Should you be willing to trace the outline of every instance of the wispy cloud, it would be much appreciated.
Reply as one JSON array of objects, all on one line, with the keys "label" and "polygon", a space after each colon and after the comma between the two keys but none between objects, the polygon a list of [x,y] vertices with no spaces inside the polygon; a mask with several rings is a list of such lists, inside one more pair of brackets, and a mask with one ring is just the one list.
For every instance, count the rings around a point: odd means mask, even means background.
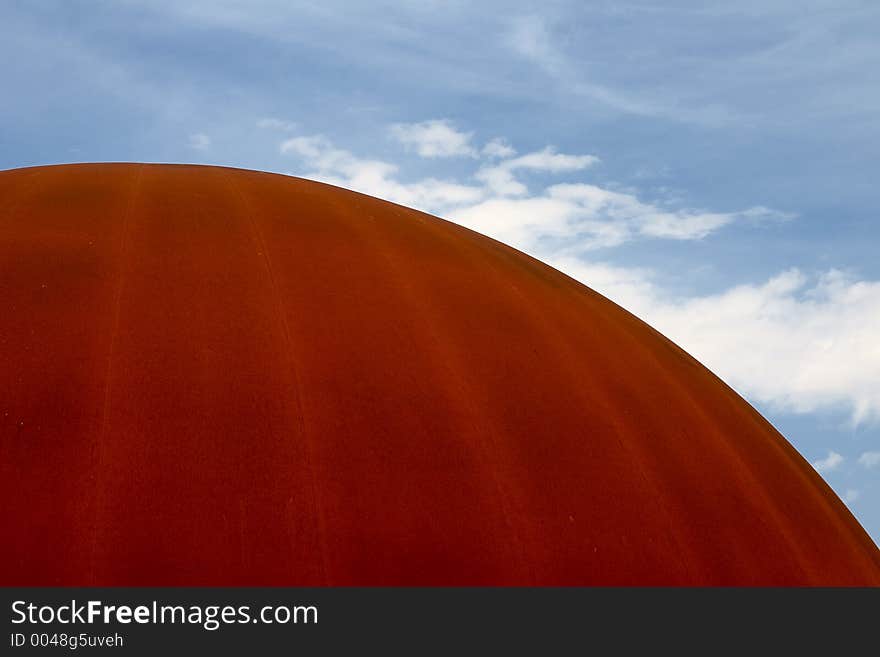
[{"label": "wispy cloud", "polygon": [[485,144],[481,151],[482,155],[489,158],[509,158],[516,154],[516,150],[510,145],[506,139],[500,138],[494,138]]},{"label": "wispy cloud", "polygon": [[479,187],[433,178],[427,178],[411,183],[403,183],[396,178],[398,166],[381,160],[359,158],[348,150],[337,148],[323,136],[304,136],[285,140],[279,147],[283,154],[295,155],[307,166],[303,174],[307,177],[342,186],[414,207],[435,209],[476,202],[483,194]]},{"label": "wispy cloud", "polygon": [[[680,298],[657,285],[655,273],[645,269],[609,266],[598,260],[603,251],[636,240],[702,240],[732,224],[790,219],[793,215],[757,205],[743,210],[722,212],[676,206],[645,200],[634,190],[622,191],[582,180],[599,161],[594,154],[562,154],[549,147],[520,155],[507,142],[495,139],[480,149],[471,135],[468,145],[478,153],[471,176],[462,180],[434,177],[405,180],[393,162],[360,157],[314,134],[283,140],[280,150],[299,159],[301,174],[438,214],[538,256],[629,309],[678,343],[748,398],[794,413],[847,409],[854,424],[880,418],[880,355],[875,338],[880,334],[880,282],[863,280],[834,268],[817,275],[790,268],[762,282],[740,284],[713,294]],[[533,174],[570,177],[568,182],[534,185]]]},{"label": "wispy cloud", "polygon": [[293,132],[297,127],[297,123],[272,117],[267,117],[258,120],[256,124],[259,128],[282,131],[283,132]]},{"label": "wispy cloud", "polygon": [[715,294],[680,299],[656,285],[651,271],[612,267],[562,255],[549,262],[634,312],[687,350],[749,399],[791,412],[802,413],[840,409],[848,410],[853,424],[880,419],[880,353],[875,336],[880,335],[880,281],[864,281],[834,269],[812,277],[797,269],[787,270],[762,283],[737,285]]},{"label": "wispy cloud", "polygon": [[841,454],[829,450],[827,457],[812,462],[813,467],[820,473],[825,473],[836,469],[844,462],[844,458]]},{"label": "wispy cloud", "polygon": [[450,215],[456,221],[532,252],[538,250],[547,255],[561,251],[584,252],[617,246],[633,240],[653,238],[683,240],[698,240],[737,220],[754,216],[751,210],[725,213],[711,212],[682,208],[667,208],[639,199],[635,194],[616,191],[590,183],[562,183],[548,186],[540,193],[530,194],[526,185],[514,177],[488,176],[483,169],[476,176],[488,186],[491,196],[478,204],[453,210]]},{"label": "wispy cloud", "polygon": [[191,134],[188,139],[188,146],[193,149],[203,151],[207,150],[212,146],[212,141],[210,137],[203,133],[197,133],[195,134]]},{"label": "wispy cloud", "polygon": [[535,65],[568,94],[573,94],[605,107],[627,114],[644,117],[660,117],[666,119],[706,124],[722,124],[734,117],[731,111],[716,105],[707,105],[699,107],[670,103],[666,100],[619,90],[590,78],[591,64],[582,57],[573,59],[565,54],[559,44],[559,39],[546,18],[537,14],[514,17],[507,35],[507,43],[514,53]]},{"label": "wispy cloud", "polygon": [[449,120],[429,120],[424,122],[414,123],[400,123],[392,125],[389,130],[392,136],[407,148],[416,152],[419,156],[427,158],[442,158],[468,156],[473,157],[478,154],[471,144],[472,133],[467,133],[457,130]]},{"label": "wispy cloud", "polygon": [[599,158],[593,155],[570,155],[558,153],[551,147],[546,147],[542,150],[513,158],[515,152],[512,147],[506,146],[494,139],[483,148],[483,153],[492,159],[501,158],[480,168],[475,175],[475,178],[486,184],[496,196],[520,196],[528,193],[528,188],[515,178],[516,170],[539,171],[557,173],[581,170],[599,162]]},{"label": "wispy cloud", "polygon": [[866,468],[872,468],[880,465],[880,451],[869,451],[861,454],[858,460],[858,463]]},{"label": "wispy cloud", "polygon": [[[449,217],[462,224],[528,251],[535,251],[540,244],[545,251],[552,245],[571,251],[586,251],[617,246],[631,240],[655,238],[681,240],[701,239],[737,219],[780,214],[762,207],[751,208],[738,212],[719,213],[682,208],[669,208],[639,199],[636,195],[582,182],[546,185],[539,191],[533,193],[524,177],[536,173],[548,175],[576,174],[598,164],[599,158],[591,154],[565,154],[551,147],[519,155],[505,142],[495,138],[479,150],[472,146],[472,136],[455,140],[457,149],[466,149],[475,159],[482,160],[467,182],[430,178],[414,181],[402,181],[396,164],[382,160],[362,158],[336,146],[322,135],[289,138],[280,145],[281,153],[296,155],[306,167],[305,175]],[[422,141],[415,139],[405,143],[427,148],[431,158],[441,149],[433,137]],[[448,146],[445,153],[455,150]]]}]

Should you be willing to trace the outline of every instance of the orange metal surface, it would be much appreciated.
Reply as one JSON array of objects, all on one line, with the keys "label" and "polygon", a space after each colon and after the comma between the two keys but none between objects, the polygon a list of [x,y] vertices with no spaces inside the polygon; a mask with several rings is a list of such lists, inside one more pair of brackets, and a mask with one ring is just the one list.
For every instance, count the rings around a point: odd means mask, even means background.
[{"label": "orange metal surface", "polygon": [[0,497],[3,501],[0,583],[35,585],[275,585],[880,584],[880,553],[847,509],[795,450],[749,405],[687,354],[627,312],[557,271],[504,245],[434,217],[331,186],[283,176],[223,168],[174,165],[87,164],[0,171]]}]

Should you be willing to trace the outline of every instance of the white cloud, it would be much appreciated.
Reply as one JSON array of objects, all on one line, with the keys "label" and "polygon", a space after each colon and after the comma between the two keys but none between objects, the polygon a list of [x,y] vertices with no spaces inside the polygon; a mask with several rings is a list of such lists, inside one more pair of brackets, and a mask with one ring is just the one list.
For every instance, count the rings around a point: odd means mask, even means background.
[{"label": "white cloud", "polygon": [[842,464],[844,460],[843,456],[838,453],[830,450],[826,458],[817,460],[812,463],[813,467],[820,473],[831,471],[837,469]]},{"label": "white cloud", "polygon": [[523,169],[529,169],[538,171],[559,172],[580,170],[599,162],[599,158],[593,155],[570,155],[557,153],[553,147],[548,146],[542,150],[526,154],[513,159],[507,160],[501,165],[510,170]]},{"label": "white cloud", "polygon": [[305,173],[306,177],[349,188],[405,205],[439,211],[452,205],[473,203],[482,197],[482,190],[478,187],[432,178],[427,178],[411,183],[401,183],[394,177],[398,170],[397,166],[383,161],[359,158],[347,150],[336,148],[323,136],[293,137],[281,143],[281,153],[299,156],[312,170]]},{"label": "white cloud", "polygon": [[[517,179],[513,173],[518,170],[537,171],[560,173],[568,171],[579,171],[599,162],[599,158],[594,155],[569,155],[558,153],[551,147],[516,157],[510,157],[517,152],[496,141],[488,143],[483,151],[489,158],[501,157],[508,158],[480,168],[473,176],[486,185],[492,193],[498,196],[522,196],[528,193],[528,187]],[[502,157],[500,153],[510,154]]]},{"label": "white cloud", "polygon": [[[484,183],[492,194],[499,196],[521,196],[528,193],[528,187],[515,177],[515,171],[520,170],[555,173],[569,172],[581,170],[600,162],[598,157],[591,155],[570,155],[558,153],[551,147],[517,157],[509,157],[516,153],[513,149],[500,144],[496,140],[485,147],[483,152],[489,157],[504,157],[501,161],[479,168],[474,177]],[[501,156],[500,153],[509,153],[509,155]]]},{"label": "white cloud", "polygon": [[516,179],[512,171],[505,167],[501,166],[490,166],[482,168],[475,173],[474,177],[488,188],[488,190],[492,195],[504,197],[521,196],[528,194],[528,187],[523,183]]},{"label": "white cloud", "polygon": [[871,468],[880,465],[880,452],[873,452],[870,451],[862,453],[858,460],[859,464],[867,468]]},{"label": "white cloud", "polygon": [[208,150],[213,142],[208,135],[201,133],[190,134],[188,140],[188,144],[190,148],[197,150]]},{"label": "white cloud", "polygon": [[682,240],[702,239],[722,227],[746,216],[747,212],[717,213],[683,209],[668,209],[642,201],[632,194],[615,191],[587,183],[570,183],[551,185],[540,194],[528,196],[528,187],[514,178],[505,167],[491,167],[479,170],[475,177],[485,184],[491,196],[481,203],[454,210],[451,215],[455,221],[529,251],[539,248],[543,256],[561,250],[581,252],[616,246],[637,238],[660,238]]},{"label": "white cloud", "polygon": [[408,182],[400,179],[397,166],[385,161],[360,158],[319,136],[289,138],[281,146],[282,152],[297,156],[306,167],[307,176],[438,214],[535,255],[619,303],[675,341],[749,399],[787,411],[802,413],[826,410],[847,410],[854,424],[880,418],[880,288],[880,281],[865,281],[833,269],[817,275],[790,268],[764,281],[738,285],[715,293],[679,298],[659,286],[652,271],[608,266],[595,260],[597,252],[637,239],[699,240],[732,223],[785,219],[792,216],[759,206],[733,212],[715,212],[668,206],[643,200],[634,192],[616,190],[585,182],[556,183],[532,192],[513,172],[580,173],[594,163],[593,156],[560,154],[550,148],[478,165],[472,180],[465,182],[430,177]]},{"label": "white cloud", "polygon": [[481,151],[482,155],[492,158],[508,158],[513,156],[516,154],[516,150],[505,140],[501,138],[495,138],[485,144]]},{"label": "white cloud", "polygon": [[860,493],[857,489],[848,488],[845,492],[843,497],[844,501],[848,504],[852,503],[856,501],[860,498]]},{"label": "white cloud", "polygon": [[448,217],[457,222],[523,249],[533,251],[540,246],[545,253],[552,246],[584,251],[615,246],[636,238],[700,239],[751,211],[739,213],[719,213],[666,209],[640,200],[635,195],[611,190],[587,183],[551,184],[541,192],[530,194],[528,186],[515,176],[515,172],[570,173],[582,171],[600,161],[593,155],[561,154],[551,147],[501,160],[479,167],[471,184],[432,178],[408,182],[398,180],[398,166],[385,161],[361,158],[346,150],[337,148],[326,138],[318,135],[293,137],[282,142],[280,149],[283,154],[295,155],[308,167],[307,176]]},{"label": "white cloud", "polygon": [[854,424],[880,418],[880,342],[880,281],[860,281],[835,269],[813,277],[794,268],[760,283],[735,286],[719,293],[680,299],[669,294],[655,284],[651,272],[584,262],[573,256],[550,257],[550,263],[622,305],[672,339],[749,399],[798,413],[840,409],[848,411]]},{"label": "white cloud", "polygon": [[390,126],[390,134],[406,147],[416,152],[419,156],[427,158],[441,158],[463,156],[476,156],[476,151],[471,144],[472,133],[459,132],[448,120],[429,120],[424,122],[407,124],[401,123]]}]

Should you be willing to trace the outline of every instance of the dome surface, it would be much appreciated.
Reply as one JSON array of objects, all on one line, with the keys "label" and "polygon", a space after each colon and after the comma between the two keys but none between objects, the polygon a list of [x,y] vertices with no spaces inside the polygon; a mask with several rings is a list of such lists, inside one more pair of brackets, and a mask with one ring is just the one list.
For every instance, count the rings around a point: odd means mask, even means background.
[{"label": "dome surface", "polygon": [[0,489],[4,538],[0,543],[1,585],[581,585],[731,585],[880,584],[880,554],[864,530],[806,461],[744,400],[669,340],[589,288],[512,248],[435,217],[332,186],[284,176],[225,168],[177,165],[87,164],[0,171]]}]

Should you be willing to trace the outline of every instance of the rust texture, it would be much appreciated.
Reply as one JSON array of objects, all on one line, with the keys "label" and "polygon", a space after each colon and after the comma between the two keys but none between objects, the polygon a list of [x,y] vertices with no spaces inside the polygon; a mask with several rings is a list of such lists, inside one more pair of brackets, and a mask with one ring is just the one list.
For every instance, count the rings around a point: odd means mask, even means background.
[{"label": "rust texture", "polygon": [[880,552],[840,500],[782,436],[739,396],[674,344],[613,303],[550,267],[493,240],[426,214],[331,186],[284,176],[225,168],[177,165],[93,164],[18,169],[0,173],[0,489],[3,500],[0,583],[7,585],[607,585],[880,585]]}]

